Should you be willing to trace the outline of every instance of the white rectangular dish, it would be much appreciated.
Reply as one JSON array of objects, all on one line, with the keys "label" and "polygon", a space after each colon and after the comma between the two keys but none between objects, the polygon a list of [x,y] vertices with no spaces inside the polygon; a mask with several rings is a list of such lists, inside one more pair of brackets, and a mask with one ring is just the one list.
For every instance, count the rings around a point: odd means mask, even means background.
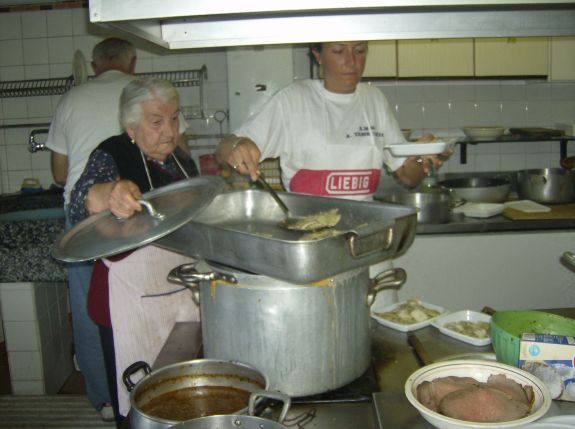
[{"label": "white rectangular dish", "polygon": [[501,214],[505,206],[503,204],[495,203],[478,203],[468,202],[459,207],[453,209],[453,213],[462,213],[468,217],[482,218],[486,218]]},{"label": "white rectangular dish", "polygon": [[450,147],[450,143],[443,141],[436,141],[432,142],[427,142],[413,143],[401,144],[387,145],[383,148],[389,150],[393,157],[413,156],[436,155],[444,152]]},{"label": "white rectangular dish", "polygon": [[463,310],[442,315],[434,319],[431,323],[431,325],[438,329],[442,333],[458,340],[477,346],[485,346],[491,343],[491,339],[490,335],[485,338],[479,338],[457,332],[446,327],[447,323],[458,322],[467,322],[476,323],[481,322],[490,323],[492,317],[486,314],[470,310]]},{"label": "white rectangular dish", "polygon": [[406,324],[394,322],[378,315],[377,313],[385,313],[393,311],[402,305],[406,304],[408,300],[407,300],[379,308],[372,306],[371,311],[371,316],[381,325],[403,332],[408,332],[420,329],[430,325],[434,319],[445,312],[445,308],[418,300],[410,300],[409,301],[414,301],[419,305],[428,309],[439,312],[438,316],[432,317],[419,322]]}]

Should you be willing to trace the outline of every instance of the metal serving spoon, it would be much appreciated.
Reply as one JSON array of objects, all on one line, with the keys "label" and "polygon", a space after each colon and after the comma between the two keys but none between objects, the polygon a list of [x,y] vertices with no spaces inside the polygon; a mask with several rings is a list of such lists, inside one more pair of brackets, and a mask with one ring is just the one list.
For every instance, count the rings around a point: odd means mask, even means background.
[{"label": "metal serving spoon", "polygon": [[287,230],[303,232],[315,232],[335,226],[339,220],[339,217],[330,222],[316,225],[310,225],[309,222],[306,222],[307,218],[301,217],[295,217],[290,214],[290,210],[270,184],[266,180],[262,172],[260,172],[256,181],[263,186],[263,187],[273,198],[283,211],[285,215],[284,219],[278,222],[278,226]]}]

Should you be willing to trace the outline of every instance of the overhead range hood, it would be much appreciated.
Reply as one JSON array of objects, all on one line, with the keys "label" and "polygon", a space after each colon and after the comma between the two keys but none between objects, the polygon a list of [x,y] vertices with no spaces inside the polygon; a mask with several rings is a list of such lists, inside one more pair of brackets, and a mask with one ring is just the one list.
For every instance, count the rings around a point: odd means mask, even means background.
[{"label": "overhead range hood", "polygon": [[461,0],[282,0],[167,0],[89,0],[90,22],[112,27],[170,49],[208,48],[213,47],[304,43],[326,41],[375,40],[437,38],[486,37],[575,36],[575,0]]}]

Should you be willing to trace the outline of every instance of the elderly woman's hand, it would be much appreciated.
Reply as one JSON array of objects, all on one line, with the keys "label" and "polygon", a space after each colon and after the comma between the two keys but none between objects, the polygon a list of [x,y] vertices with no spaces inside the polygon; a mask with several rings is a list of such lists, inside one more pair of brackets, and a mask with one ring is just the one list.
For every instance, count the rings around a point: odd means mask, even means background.
[{"label": "elderly woman's hand", "polygon": [[127,218],[132,216],[137,211],[141,211],[141,206],[137,200],[141,197],[141,192],[138,186],[134,182],[127,180],[119,180],[114,183],[109,196],[109,203],[108,203],[110,211],[116,216],[122,218]]},{"label": "elderly woman's hand", "polygon": [[89,214],[94,214],[108,209],[116,216],[122,218],[127,218],[133,215],[135,211],[141,211],[141,205],[136,201],[141,197],[141,192],[137,185],[133,182],[128,180],[117,180],[113,182],[98,183],[91,186],[85,200],[85,206]]}]

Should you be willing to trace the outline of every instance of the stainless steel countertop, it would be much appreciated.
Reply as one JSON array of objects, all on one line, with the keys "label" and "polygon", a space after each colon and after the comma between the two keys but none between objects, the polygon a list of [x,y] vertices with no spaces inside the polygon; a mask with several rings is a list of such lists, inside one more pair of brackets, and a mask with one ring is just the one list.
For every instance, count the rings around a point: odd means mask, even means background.
[{"label": "stainless steel countertop", "polygon": [[[407,340],[407,334],[380,325],[372,320],[372,354],[378,381],[381,391],[373,394],[373,402],[324,404],[294,404],[288,414],[288,419],[301,419],[305,416],[313,413],[313,418],[301,426],[289,421],[285,424],[289,427],[323,429],[355,428],[370,429],[433,429],[409,403],[404,394],[404,383],[408,376],[420,367],[420,362]],[[199,323],[188,322],[176,324],[154,364],[154,369],[173,363],[196,358],[201,352],[201,331]],[[494,353],[491,346],[476,347],[445,336],[433,327],[427,327],[414,332],[432,362],[447,358],[480,356]],[[575,403],[554,401],[546,416],[562,414],[575,414]],[[556,309],[547,311],[575,318],[575,309]]]},{"label": "stainless steel countertop", "polygon": [[501,215],[494,216],[489,218],[475,218],[467,217],[461,213],[452,213],[449,222],[438,224],[418,224],[415,233],[419,235],[438,234],[471,233],[504,232],[533,231],[556,230],[571,230],[575,229],[575,219],[549,219],[527,220],[511,220]]}]

